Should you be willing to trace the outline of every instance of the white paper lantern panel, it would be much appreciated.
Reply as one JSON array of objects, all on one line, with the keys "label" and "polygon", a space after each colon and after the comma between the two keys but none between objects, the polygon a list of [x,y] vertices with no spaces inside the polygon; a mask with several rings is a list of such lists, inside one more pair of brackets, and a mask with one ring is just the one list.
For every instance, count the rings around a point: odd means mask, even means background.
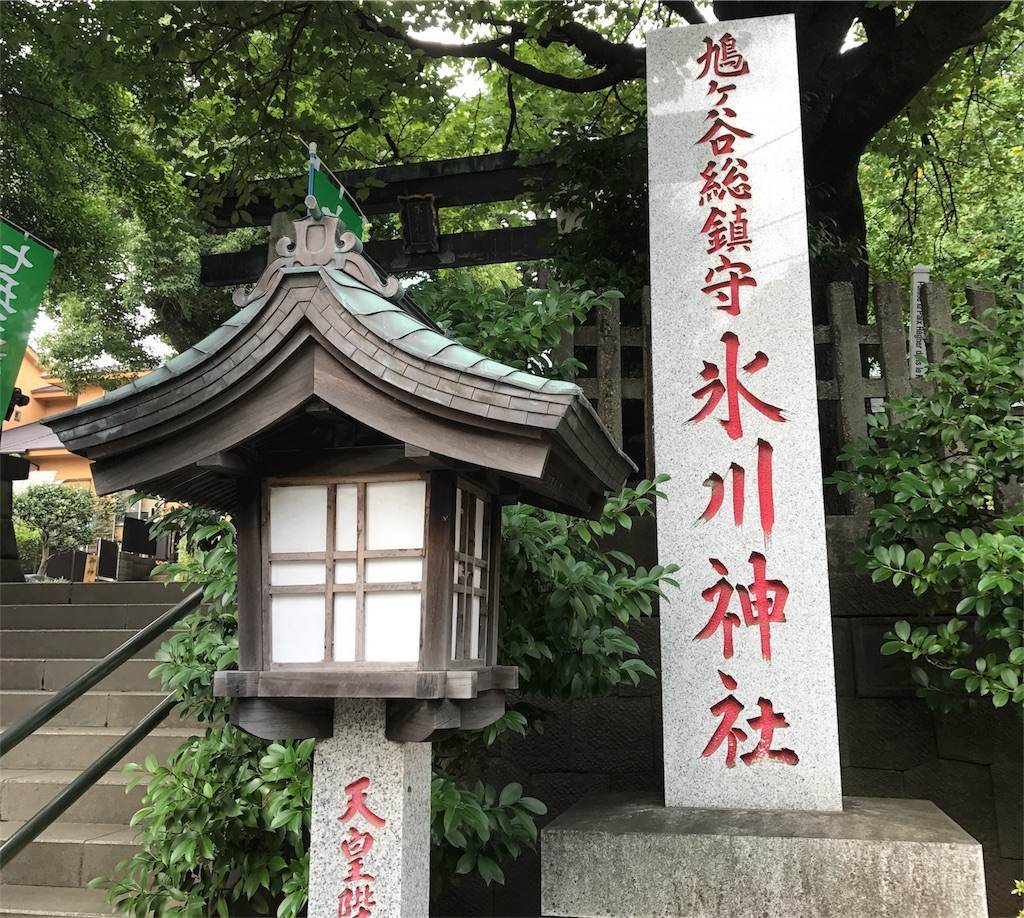
[{"label": "white paper lantern panel", "polygon": [[470,659],[477,659],[480,655],[480,644],[479,640],[480,636],[480,597],[474,594],[471,598],[471,618],[470,651],[469,655]]},{"label": "white paper lantern panel", "polygon": [[484,532],[485,504],[481,499],[475,499],[475,511],[474,524],[475,528],[473,545],[474,549],[473,553],[476,558],[481,559],[485,559],[484,550]]},{"label": "white paper lantern panel", "polygon": [[364,598],[365,610],[365,660],[373,662],[415,662],[419,660],[420,642],[421,599],[419,591],[384,591],[366,593]]},{"label": "white paper lantern panel", "polygon": [[339,560],[335,562],[334,573],[334,582],[337,584],[354,584],[356,581],[357,561],[353,560]]},{"label": "white paper lantern panel", "polygon": [[370,550],[399,549],[423,549],[426,483],[423,479],[407,481],[372,482],[366,485],[366,548]]},{"label": "white paper lantern panel", "polygon": [[295,585],[323,585],[326,580],[325,566],[323,561],[309,561],[293,562],[271,561],[270,566],[270,584],[274,586]]},{"label": "white paper lantern panel", "polygon": [[355,551],[357,547],[357,486],[353,484],[337,485],[336,492],[336,510],[335,551]]},{"label": "white paper lantern panel", "polygon": [[297,663],[320,662],[324,659],[325,604],[323,595],[305,595],[283,594],[271,597],[272,661],[276,663]]},{"label": "white paper lantern panel", "polygon": [[326,547],[327,491],[323,486],[282,486],[270,488],[270,553],[324,552]]},{"label": "white paper lantern panel", "polygon": [[365,563],[365,582],[370,583],[416,583],[421,581],[423,560],[417,557],[401,557],[397,558],[379,558],[367,559]]},{"label": "white paper lantern panel", "polygon": [[334,595],[333,638],[333,659],[338,662],[351,662],[356,660],[356,598],[354,594],[339,594]]}]

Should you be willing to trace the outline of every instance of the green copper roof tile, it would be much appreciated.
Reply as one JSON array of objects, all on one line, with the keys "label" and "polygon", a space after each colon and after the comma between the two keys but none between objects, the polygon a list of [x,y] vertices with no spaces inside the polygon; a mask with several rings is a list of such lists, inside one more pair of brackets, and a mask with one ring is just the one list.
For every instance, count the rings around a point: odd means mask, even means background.
[{"label": "green copper roof tile", "polygon": [[363,282],[351,275],[337,268],[328,268],[327,273],[334,283],[344,286],[356,289],[360,289],[372,292]]},{"label": "green copper roof tile", "polygon": [[517,370],[503,378],[502,382],[512,384],[535,391],[542,391],[547,380],[519,370]]},{"label": "green copper roof tile", "polygon": [[230,317],[224,324],[225,326],[236,327],[240,327],[248,323],[263,305],[263,301],[256,301],[244,307]]},{"label": "green copper roof tile", "polygon": [[369,290],[335,285],[334,291],[337,298],[348,311],[357,316],[366,316],[384,312],[402,312],[397,306]]},{"label": "green copper roof tile", "polygon": [[173,373],[178,374],[187,370],[201,361],[206,356],[194,348],[190,348],[176,356],[165,363],[165,367]]},{"label": "green copper roof tile", "polygon": [[453,342],[442,335],[420,326],[420,328],[395,340],[393,343],[402,350],[412,355],[428,360]]},{"label": "green copper roof tile", "polygon": [[199,342],[193,346],[194,349],[201,352],[206,355],[212,354],[217,350],[237,333],[237,328],[221,325]]},{"label": "green copper roof tile", "polygon": [[473,374],[496,380],[503,379],[516,372],[512,367],[490,359],[485,359],[473,366],[471,371]]},{"label": "green copper roof tile", "polygon": [[422,323],[396,307],[393,311],[381,312],[360,316],[362,323],[380,337],[389,342],[408,334],[413,331],[424,328]]},{"label": "green copper roof tile", "polygon": [[543,391],[554,393],[569,394],[576,394],[582,391],[577,384],[557,379],[546,379],[544,382]]},{"label": "green copper roof tile", "polygon": [[480,354],[456,343],[452,343],[433,357],[433,361],[457,370],[464,371],[486,359]]}]

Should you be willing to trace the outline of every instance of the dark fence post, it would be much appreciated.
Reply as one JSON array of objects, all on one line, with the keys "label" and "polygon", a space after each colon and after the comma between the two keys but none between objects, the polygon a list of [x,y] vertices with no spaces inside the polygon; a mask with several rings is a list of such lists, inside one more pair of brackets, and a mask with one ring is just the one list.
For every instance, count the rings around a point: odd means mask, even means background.
[{"label": "dark fence post", "polygon": [[907,335],[903,322],[900,291],[897,285],[891,282],[883,282],[876,285],[873,292],[877,328],[880,341],[879,355],[886,396],[886,407],[892,419],[892,414],[888,404],[891,399],[904,397],[910,393]]},{"label": "dark fence post", "polygon": [[985,315],[987,311],[996,307],[996,298],[993,292],[983,288],[968,286],[966,290],[966,297],[968,305],[974,318],[986,325],[989,329],[994,331],[996,327],[996,318],[994,314]]},{"label": "dark fence post", "polygon": [[[860,346],[861,329],[858,323],[853,285],[848,282],[830,283],[826,291],[832,335],[836,386],[839,404],[840,424],[843,445],[847,445],[866,436],[867,430],[865,400],[866,396],[863,375]],[[863,497],[851,492],[849,496],[850,508],[855,517],[866,517],[871,504]]]},{"label": "dark fence post", "polygon": [[615,297],[609,300],[610,306],[596,309],[597,356],[596,364],[598,414],[610,433],[615,444],[622,448],[622,387],[620,299]]},{"label": "dark fence post", "polygon": [[922,285],[922,300],[924,319],[927,330],[928,363],[940,363],[945,354],[945,343],[956,331],[952,318],[948,286],[943,283],[927,283]]}]

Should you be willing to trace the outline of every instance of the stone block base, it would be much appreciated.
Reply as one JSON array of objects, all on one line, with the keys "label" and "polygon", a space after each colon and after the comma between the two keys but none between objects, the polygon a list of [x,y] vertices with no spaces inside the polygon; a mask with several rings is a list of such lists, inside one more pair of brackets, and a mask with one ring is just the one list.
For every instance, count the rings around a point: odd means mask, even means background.
[{"label": "stone block base", "polygon": [[658,799],[617,796],[582,802],[542,830],[542,915],[581,918],[646,918],[650,916],[677,916],[689,918],[821,918],[826,915],[870,918],[987,918],[982,846],[929,801],[846,797],[842,813],[779,812],[667,808]]}]

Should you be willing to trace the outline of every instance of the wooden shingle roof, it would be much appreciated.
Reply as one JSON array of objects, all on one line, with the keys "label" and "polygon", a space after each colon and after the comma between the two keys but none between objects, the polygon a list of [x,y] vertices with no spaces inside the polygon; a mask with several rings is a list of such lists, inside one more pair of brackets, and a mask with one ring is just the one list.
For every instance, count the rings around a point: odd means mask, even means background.
[{"label": "wooden shingle roof", "polygon": [[95,460],[94,477],[101,491],[140,487],[171,497],[227,507],[232,502],[233,481],[203,461],[212,454],[258,445],[260,439],[312,402],[320,402],[383,436],[504,477],[521,487],[525,499],[571,512],[591,514],[602,504],[604,491],[620,488],[630,468],[576,384],[536,376],[491,360],[449,338],[403,306],[403,292],[393,278],[383,281],[360,254],[360,244],[351,233],[339,234],[336,219],[326,216],[295,223],[295,240],[280,240],[278,254],[251,292],[236,291],[237,313],[210,335],[152,373],[75,410],[45,419],[69,450]]}]

